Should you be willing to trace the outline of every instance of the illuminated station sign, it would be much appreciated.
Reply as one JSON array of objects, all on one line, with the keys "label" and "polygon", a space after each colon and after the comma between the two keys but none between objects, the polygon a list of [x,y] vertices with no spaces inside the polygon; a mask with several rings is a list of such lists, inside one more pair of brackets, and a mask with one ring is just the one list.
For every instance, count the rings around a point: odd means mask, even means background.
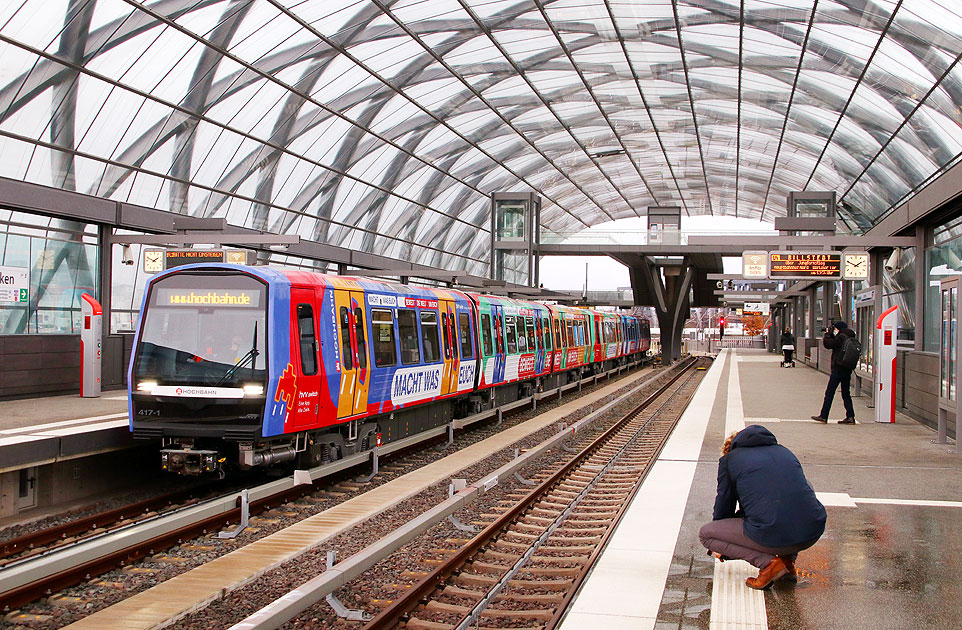
[{"label": "illuminated station sign", "polygon": [[842,252],[808,252],[778,251],[769,253],[769,277],[773,279],[841,279],[842,261]]},{"label": "illuminated station sign", "polygon": [[869,276],[869,254],[865,252],[844,252],[824,251],[814,252],[792,251],[773,251],[769,252],[744,252],[743,257],[743,277],[747,279],[800,280],[866,280]]}]

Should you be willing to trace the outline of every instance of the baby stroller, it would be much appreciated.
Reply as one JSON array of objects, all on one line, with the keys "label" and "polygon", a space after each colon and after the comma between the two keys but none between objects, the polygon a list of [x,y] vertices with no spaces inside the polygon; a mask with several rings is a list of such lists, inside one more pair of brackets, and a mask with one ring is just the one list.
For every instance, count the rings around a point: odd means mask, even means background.
[{"label": "baby stroller", "polygon": [[782,346],[782,351],[784,356],[782,361],[780,365],[782,367],[789,367],[793,368],[796,367],[795,362],[793,358],[793,354],[795,347],[794,345],[787,344]]}]

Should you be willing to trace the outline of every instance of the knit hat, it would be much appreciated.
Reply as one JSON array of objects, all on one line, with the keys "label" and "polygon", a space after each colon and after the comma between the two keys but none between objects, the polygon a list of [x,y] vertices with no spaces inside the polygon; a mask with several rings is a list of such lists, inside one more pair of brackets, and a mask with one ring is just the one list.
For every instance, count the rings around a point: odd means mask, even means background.
[{"label": "knit hat", "polygon": [[848,328],[848,327],[845,321],[835,321],[833,325],[835,329],[842,330]]}]

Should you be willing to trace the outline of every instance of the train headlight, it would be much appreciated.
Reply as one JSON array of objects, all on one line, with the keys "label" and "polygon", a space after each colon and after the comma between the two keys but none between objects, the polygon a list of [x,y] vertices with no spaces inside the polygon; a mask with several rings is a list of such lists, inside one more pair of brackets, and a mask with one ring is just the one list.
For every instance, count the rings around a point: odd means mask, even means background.
[{"label": "train headlight", "polygon": [[248,384],[243,386],[244,396],[260,396],[264,394],[264,389],[263,385],[257,384]]},{"label": "train headlight", "polygon": [[157,386],[157,381],[142,381],[137,384],[137,390],[145,392],[152,392]]}]

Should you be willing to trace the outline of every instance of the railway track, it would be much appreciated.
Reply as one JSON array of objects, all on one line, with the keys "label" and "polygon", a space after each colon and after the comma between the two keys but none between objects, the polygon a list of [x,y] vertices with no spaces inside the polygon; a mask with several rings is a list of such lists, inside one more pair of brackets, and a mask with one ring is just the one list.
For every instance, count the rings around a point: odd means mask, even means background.
[{"label": "railway track", "polygon": [[454,554],[439,549],[438,556],[449,556],[421,582],[406,590],[366,626],[364,630],[381,630],[402,627],[408,630],[464,629],[478,627],[525,627],[554,628],[600,553],[693,394],[694,362],[685,372],[638,405],[559,470],[542,481],[539,486],[521,498]]},{"label": "railway track", "polygon": [[[224,528],[241,517],[236,492],[230,495],[176,509],[165,515],[153,514],[157,510],[146,505],[124,508],[121,515],[125,521],[128,513],[147,511],[145,522],[120,524],[115,531],[103,531],[107,518],[100,514],[87,521],[98,526],[90,540],[63,540],[76,535],[65,530],[44,532],[32,540],[25,538],[3,542],[10,550],[7,557],[12,559],[0,572],[0,612],[5,613],[41,598],[121,566],[128,566],[135,561],[186,541]],[[289,477],[250,490],[252,515],[319,490],[311,485],[295,486]],[[371,453],[365,452],[310,471],[313,480],[344,472],[351,468],[370,462]],[[400,441],[381,449],[382,455],[409,450],[425,440],[443,436],[448,430],[444,427],[430,435]],[[533,401],[521,400],[508,406],[507,410],[524,408]],[[59,544],[56,548],[41,553],[39,544]],[[14,558],[16,554],[29,549],[32,543],[34,550],[26,557]],[[81,528],[84,524],[71,523],[66,526],[73,530]]]},{"label": "railway track", "polygon": [[154,517],[165,511],[175,510],[205,500],[213,491],[208,485],[183,489],[96,513],[0,541],[0,569],[23,559],[46,553],[57,547],[73,543],[81,539],[113,530],[117,528],[130,525],[140,520]]}]

